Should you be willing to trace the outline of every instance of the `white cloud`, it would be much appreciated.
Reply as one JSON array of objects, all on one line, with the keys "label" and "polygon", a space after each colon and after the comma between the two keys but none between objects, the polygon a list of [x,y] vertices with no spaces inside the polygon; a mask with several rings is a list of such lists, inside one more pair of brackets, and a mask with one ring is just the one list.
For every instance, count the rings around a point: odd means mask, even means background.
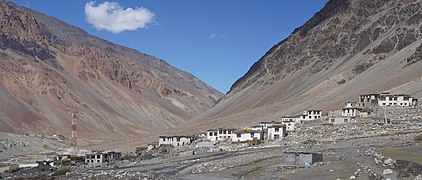
[{"label": "white cloud", "polygon": [[218,35],[215,33],[213,33],[209,35],[210,40],[211,39],[216,37]]},{"label": "white cloud", "polygon": [[122,7],[116,2],[108,2],[108,1],[101,3],[96,6],[94,1],[92,1],[85,4],[85,9],[86,21],[94,26],[97,30],[106,30],[115,33],[119,33],[123,31],[130,30],[135,30],[139,28],[145,28],[146,26],[154,21],[154,13],[143,7],[137,8],[126,8]]},{"label": "white cloud", "polygon": [[208,38],[210,39],[219,38],[224,38],[227,36],[225,34],[221,34],[213,33],[211,34],[210,34]]}]

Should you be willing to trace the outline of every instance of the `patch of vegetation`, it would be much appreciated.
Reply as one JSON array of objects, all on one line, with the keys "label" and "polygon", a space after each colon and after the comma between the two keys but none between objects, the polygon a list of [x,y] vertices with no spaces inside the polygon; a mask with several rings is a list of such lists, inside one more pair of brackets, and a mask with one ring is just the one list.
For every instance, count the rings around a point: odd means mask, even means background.
[{"label": "patch of vegetation", "polygon": [[47,150],[52,150],[52,148],[46,144],[45,143],[42,147]]},{"label": "patch of vegetation", "polygon": [[59,169],[52,174],[54,176],[61,176],[65,175],[70,172],[71,172],[71,170],[70,166],[66,166],[64,167],[63,167]]},{"label": "patch of vegetation", "polygon": [[422,142],[422,134],[418,134],[420,135],[415,136],[414,141],[417,142]]}]

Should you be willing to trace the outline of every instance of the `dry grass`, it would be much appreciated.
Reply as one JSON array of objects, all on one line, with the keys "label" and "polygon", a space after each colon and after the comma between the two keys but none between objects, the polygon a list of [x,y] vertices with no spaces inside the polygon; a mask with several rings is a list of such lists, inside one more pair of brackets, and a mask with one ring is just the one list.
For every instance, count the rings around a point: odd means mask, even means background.
[{"label": "dry grass", "polygon": [[420,135],[415,136],[414,141],[417,142],[422,142],[422,134],[418,134]]}]

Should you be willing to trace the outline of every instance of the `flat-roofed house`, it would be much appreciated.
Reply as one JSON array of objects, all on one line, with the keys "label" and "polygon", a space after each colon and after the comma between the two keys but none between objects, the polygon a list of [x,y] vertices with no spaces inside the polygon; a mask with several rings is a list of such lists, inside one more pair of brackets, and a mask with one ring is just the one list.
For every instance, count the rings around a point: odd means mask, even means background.
[{"label": "flat-roofed house", "polygon": [[413,107],[418,105],[414,103],[416,98],[410,96],[410,95],[401,94],[393,95],[388,93],[384,93],[379,96],[379,98],[378,105],[381,107]]},{"label": "flat-roofed house", "polygon": [[306,110],[308,111],[304,111],[303,114],[302,114],[295,116],[296,120],[296,122],[310,121],[313,120],[320,119],[322,116],[322,110]]},{"label": "flat-roofed house", "polygon": [[194,138],[189,136],[160,136],[159,139],[159,146],[164,145],[173,145],[175,147],[181,146],[185,146],[189,145],[193,142]]},{"label": "flat-roofed house", "polygon": [[279,139],[286,136],[286,125],[282,124],[276,124],[278,125],[273,125],[268,128],[267,137],[267,139],[272,140]]},{"label": "flat-roofed house", "polygon": [[207,140],[211,141],[215,142],[213,141],[218,141],[218,130],[214,129],[209,129],[206,134],[207,135],[206,139],[207,137]]},{"label": "flat-roofed house", "polygon": [[358,107],[362,108],[366,108],[373,107],[378,105],[378,102],[379,94],[375,94],[376,93],[372,94],[364,94],[359,96],[358,103]]},{"label": "flat-roofed house", "polygon": [[101,152],[95,151],[91,153],[87,153],[85,156],[85,163],[93,165],[101,164],[106,163],[112,163],[121,160],[122,154],[119,152],[111,151],[105,152]]},{"label": "flat-roofed house", "polygon": [[295,129],[296,122],[296,118],[293,116],[285,116],[281,118],[282,123],[285,125],[286,125],[286,130],[289,131],[294,131]]},{"label": "flat-roofed house", "polygon": [[207,140],[212,141],[223,141],[229,139],[231,139],[234,134],[235,133],[233,132],[237,130],[233,128],[220,128],[218,129],[211,129],[207,131]]},{"label": "flat-roofed house", "polygon": [[245,142],[249,140],[260,140],[261,138],[261,131],[254,131],[250,130],[252,131],[237,131],[235,132],[233,137],[232,138],[232,142]]}]

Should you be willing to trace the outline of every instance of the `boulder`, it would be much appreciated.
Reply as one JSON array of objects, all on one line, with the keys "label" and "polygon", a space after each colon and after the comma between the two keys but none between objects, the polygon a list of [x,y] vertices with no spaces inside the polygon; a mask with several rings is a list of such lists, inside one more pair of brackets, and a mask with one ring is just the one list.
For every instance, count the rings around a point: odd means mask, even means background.
[{"label": "boulder", "polygon": [[390,169],[385,169],[383,172],[384,175],[388,175],[393,174],[393,171]]}]

